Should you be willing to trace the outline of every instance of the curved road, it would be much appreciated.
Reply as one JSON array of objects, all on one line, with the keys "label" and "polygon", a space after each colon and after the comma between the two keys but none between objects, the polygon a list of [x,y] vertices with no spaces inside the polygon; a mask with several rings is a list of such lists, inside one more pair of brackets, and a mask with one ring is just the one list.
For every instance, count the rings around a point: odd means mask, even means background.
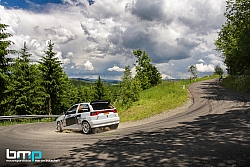
[{"label": "curved road", "polygon": [[[55,132],[55,123],[41,123],[0,127],[0,166],[95,166],[167,166],[249,166],[250,162],[250,95],[227,90],[222,87],[217,85],[215,79],[191,84],[189,90],[192,95],[192,103],[186,107],[184,106],[149,119],[133,123],[122,123],[118,129],[113,131],[106,131],[95,134],[88,135],[84,135],[78,132],[66,131],[62,133]],[[36,163],[28,162],[30,163],[19,162],[21,163],[6,162],[6,151],[7,147],[11,151],[41,150],[43,154],[42,160],[52,160],[55,162]],[[168,114],[174,111],[178,114]]]}]

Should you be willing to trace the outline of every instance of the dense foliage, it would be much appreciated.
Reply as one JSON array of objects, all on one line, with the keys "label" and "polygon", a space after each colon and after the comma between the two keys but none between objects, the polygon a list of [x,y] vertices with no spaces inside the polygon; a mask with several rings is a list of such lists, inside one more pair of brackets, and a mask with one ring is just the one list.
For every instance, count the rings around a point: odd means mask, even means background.
[{"label": "dense foliage", "polygon": [[224,73],[222,68],[218,65],[215,67],[215,71],[214,74],[216,74],[220,76],[224,75],[222,74]]},{"label": "dense foliage", "polygon": [[[158,70],[150,62],[151,60],[146,53],[139,50],[134,52],[134,54],[137,59],[136,69],[137,73],[133,79],[129,65],[125,69],[124,74],[120,83],[115,85],[111,85],[103,82],[99,76],[95,83],[86,83],[79,81],[69,79],[62,67],[60,61],[57,57],[57,53],[53,51],[54,47],[53,41],[48,41],[47,45],[47,49],[39,62],[35,63],[31,63],[30,58],[32,56],[29,52],[25,42],[23,47],[19,52],[7,49],[14,43],[6,39],[12,36],[11,34],[5,32],[8,25],[0,24],[0,105],[0,115],[18,115],[41,114],[61,114],[73,104],[81,102],[87,102],[95,100],[110,100],[113,104],[126,109],[130,107],[132,103],[139,100],[139,93],[144,89],[146,89],[161,83],[161,76]],[[11,59],[8,57],[11,53],[13,58],[17,52],[19,56],[15,59]]]},{"label": "dense foliage", "polygon": [[222,52],[222,56],[226,65],[228,69],[228,73],[231,75],[245,75],[243,74],[250,75],[250,38],[249,40],[250,32],[250,0],[227,0],[226,12],[225,13],[226,21],[223,26],[215,43],[218,51]]},{"label": "dense foliage", "polygon": [[150,63],[151,61],[146,52],[139,49],[140,50],[134,50],[133,53],[137,59],[136,64],[137,62],[136,69],[136,73],[137,71],[135,78],[136,78],[140,81],[141,85],[141,88],[144,90],[156,85],[162,82],[161,74],[160,73],[157,68]]},{"label": "dense foliage", "polygon": [[30,59],[29,59],[31,55],[27,51],[26,43],[24,43],[24,46],[19,53],[20,56],[16,59],[10,69],[11,73],[10,77],[9,78],[11,82],[8,85],[8,92],[7,90],[8,96],[8,100],[6,101],[9,107],[8,114],[17,114],[19,115],[36,113],[37,115],[41,110],[40,105],[43,104],[44,98],[47,95],[43,92],[45,91],[43,87],[40,84],[41,79],[39,71],[37,65],[33,65],[30,63]]},{"label": "dense foliage", "polygon": [[11,34],[6,32],[6,30],[9,26],[5,24],[0,24],[0,105],[0,114],[3,114],[3,109],[4,111],[6,107],[5,102],[7,86],[9,82],[9,72],[10,62],[12,61],[11,58],[7,57],[8,54],[16,52],[7,48],[14,43],[11,41],[6,39],[12,36]]},{"label": "dense foliage", "polygon": [[126,66],[125,69],[124,74],[122,78],[122,81],[119,86],[120,86],[120,97],[118,100],[118,104],[122,106],[122,107],[126,109],[130,107],[131,106],[133,102],[137,101],[139,98],[139,92],[143,91],[142,90],[141,88],[141,84],[140,82],[137,78],[133,78],[132,75],[130,68],[130,66]]},{"label": "dense foliage", "polygon": [[48,43],[48,50],[47,50],[39,63],[39,68],[41,73],[42,79],[42,83],[41,81],[42,86],[44,86],[47,96],[45,98],[45,104],[46,112],[47,114],[51,114],[52,112],[57,113],[63,112],[64,108],[63,109],[64,104],[62,104],[62,99],[64,94],[67,90],[67,78],[61,66],[61,63],[56,56],[56,52],[53,52],[53,48],[54,44],[50,41]]},{"label": "dense foliage", "polygon": [[228,79],[224,81],[230,82],[231,84],[225,84],[235,89],[246,92],[250,92],[250,46],[250,15],[250,0],[227,0],[226,12],[223,14],[226,18],[226,22],[224,23],[220,32],[218,38],[215,43],[217,50],[221,52],[224,59],[224,63],[226,64],[228,73],[229,74]]}]

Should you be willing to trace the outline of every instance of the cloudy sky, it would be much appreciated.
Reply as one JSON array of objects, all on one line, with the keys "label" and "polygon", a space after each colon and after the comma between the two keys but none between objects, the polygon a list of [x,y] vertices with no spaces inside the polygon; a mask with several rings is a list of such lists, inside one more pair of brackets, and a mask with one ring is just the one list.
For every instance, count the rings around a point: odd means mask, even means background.
[{"label": "cloudy sky", "polygon": [[189,78],[188,67],[195,64],[201,76],[214,72],[214,67],[219,64],[224,70],[225,68],[219,53],[215,51],[214,42],[217,38],[222,25],[225,21],[223,14],[225,10],[225,0],[113,0],[95,0],[94,5],[89,5],[88,0],[0,0],[0,22],[9,25],[8,31],[14,36],[10,39],[16,44],[11,47],[17,50],[21,50],[25,41],[32,56],[32,61],[38,61],[47,49],[47,41],[51,39],[54,44],[54,50],[57,54],[58,58],[62,61],[64,69],[69,77],[81,77],[96,78],[99,74],[102,78],[119,79],[123,74],[124,69],[128,64],[132,69],[136,60],[133,55],[132,51],[136,49],[140,49],[147,52],[150,58],[152,58],[152,64],[156,66],[162,74],[163,78]]}]

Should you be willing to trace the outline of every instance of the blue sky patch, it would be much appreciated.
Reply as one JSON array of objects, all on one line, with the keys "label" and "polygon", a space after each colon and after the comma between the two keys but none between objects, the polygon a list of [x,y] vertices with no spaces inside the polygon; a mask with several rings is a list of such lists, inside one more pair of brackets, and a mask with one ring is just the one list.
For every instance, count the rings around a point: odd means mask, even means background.
[{"label": "blue sky patch", "polygon": [[40,6],[41,8],[41,5],[46,5],[51,3],[54,4],[62,4],[62,1],[60,0],[0,0],[0,5],[5,6],[3,7],[7,8],[24,9],[29,10],[33,8],[34,7],[38,8],[36,7]]}]

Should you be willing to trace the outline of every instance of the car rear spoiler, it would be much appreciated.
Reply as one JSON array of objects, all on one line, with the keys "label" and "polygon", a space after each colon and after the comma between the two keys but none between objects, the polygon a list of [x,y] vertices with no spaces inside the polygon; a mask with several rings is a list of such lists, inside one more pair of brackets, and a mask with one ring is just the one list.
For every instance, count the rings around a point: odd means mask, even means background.
[{"label": "car rear spoiler", "polygon": [[91,106],[93,104],[99,103],[103,103],[110,104],[110,101],[108,100],[98,100],[90,102]]}]

